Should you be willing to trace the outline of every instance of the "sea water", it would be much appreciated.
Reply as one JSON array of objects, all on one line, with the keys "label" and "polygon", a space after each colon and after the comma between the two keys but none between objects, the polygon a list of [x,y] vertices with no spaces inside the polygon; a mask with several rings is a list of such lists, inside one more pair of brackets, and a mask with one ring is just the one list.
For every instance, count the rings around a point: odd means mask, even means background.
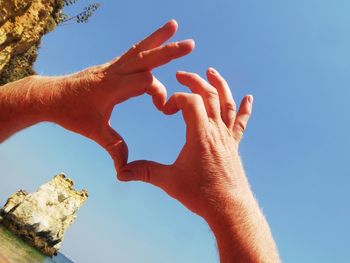
[{"label": "sea water", "polygon": [[0,224],[0,263],[74,263],[62,254],[58,252],[58,255],[51,258],[44,255],[39,251],[26,243],[6,229]]}]

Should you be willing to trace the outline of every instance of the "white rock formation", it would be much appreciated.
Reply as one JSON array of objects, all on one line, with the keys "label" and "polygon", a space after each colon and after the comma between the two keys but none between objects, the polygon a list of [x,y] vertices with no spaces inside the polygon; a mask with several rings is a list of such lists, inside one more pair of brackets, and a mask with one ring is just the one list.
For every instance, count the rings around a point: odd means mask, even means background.
[{"label": "white rock formation", "polygon": [[87,199],[88,195],[87,190],[77,191],[73,189],[73,181],[67,178],[61,173],[45,184],[40,187],[36,192],[29,194],[22,190],[15,193],[9,198],[1,212],[2,218],[0,222],[11,231],[25,240],[40,250],[46,255],[51,256],[56,254],[61,245],[65,231],[71,224],[75,220],[77,211]]}]

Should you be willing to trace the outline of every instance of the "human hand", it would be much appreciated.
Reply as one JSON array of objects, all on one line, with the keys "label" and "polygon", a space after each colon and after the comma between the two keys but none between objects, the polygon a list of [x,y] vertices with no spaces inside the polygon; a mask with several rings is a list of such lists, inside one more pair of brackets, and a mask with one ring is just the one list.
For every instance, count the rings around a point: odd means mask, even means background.
[{"label": "human hand", "polygon": [[252,110],[253,97],[249,95],[244,97],[237,112],[231,92],[225,80],[213,69],[208,69],[207,73],[208,83],[196,74],[184,72],[177,72],[177,78],[180,83],[190,88],[193,93],[176,93],[168,100],[163,109],[164,113],[171,114],[181,110],[186,124],[186,142],[178,157],[172,165],[165,165],[149,161],[134,161],[123,167],[118,177],[122,181],[130,181],[135,180],[147,182],[159,187],[171,196],[179,201],[190,210],[204,218],[212,229],[217,241],[220,255],[220,262],[224,263],[239,262],[280,262],[278,251],[267,223],[251,191],[238,154],[238,147]]},{"label": "human hand", "polygon": [[[118,178],[123,181],[138,180],[153,184],[161,188],[171,196],[178,200],[192,211],[206,219],[217,214],[218,204],[228,204],[236,197],[246,196],[250,191],[238,154],[238,146],[252,110],[253,97],[249,95],[244,97],[236,114],[236,106],[227,83],[216,70],[210,68],[207,72],[208,83],[196,74],[183,72],[177,72],[177,78],[180,83],[190,88],[193,93],[175,93],[164,106],[163,111],[167,114],[174,114],[181,109],[187,127],[186,132],[186,142],[176,161],[171,166],[148,161],[135,161],[123,167]],[[224,209],[221,205],[220,209]]]},{"label": "human hand", "polygon": [[117,172],[126,163],[128,152],[127,146],[120,135],[110,126],[109,121],[114,106],[130,98],[146,93],[152,96],[154,104],[160,109],[166,103],[166,88],[151,74],[153,69],[191,52],[194,46],[193,40],[188,40],[161,45],[177,32],[177,24],[175,20],[171,20],[144,40],[134,46],[121,56],[108,63],[92,67],[68,76],[58,77],[51,77],[33,76],[36,88],[38,82],[42,83],[40,90],[32,90],[31,94],[37,92],[43,103],[47,105],[45,120],[54,122],[71,131],[78,133],[95,141],[108,151],[113,159]]}]

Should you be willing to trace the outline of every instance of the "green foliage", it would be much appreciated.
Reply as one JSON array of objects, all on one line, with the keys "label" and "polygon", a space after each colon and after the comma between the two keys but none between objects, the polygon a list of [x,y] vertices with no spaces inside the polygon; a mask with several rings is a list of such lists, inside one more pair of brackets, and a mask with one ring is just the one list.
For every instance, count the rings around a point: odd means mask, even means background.
[{"label": "green foliage", "polygon": [[77,15],[77,23],[87,23],[89,18],[93,15],[93,14],[100,6],[101,5],[97,3],[93,3],[84,8],[84,11]]},{"label": "green foliage", "polygon": [[[83,9],[83,11],[76,15],[72,16],[70,16],[64,13],[61,13],[56,22],[58,23],[56,24],[64,24],[70,21],[73,21],[77,23],[87,23],[89,19],[100,6],[100,4],[98,3],[93,3],[91,4],[90,4]],[[65,6],[69,6],[74,4],[79,0],[64,0],[64,4]]]},{"label": "green foliage", "polygon": [[[35,74],[35,72],[33,69],[33,65],[37,57],[37,50],[40,44],[40,38],[27,50],[22,53],[18,54],[12,56],[9,61],[0,72],[0,86],[13,81]],[[50,17],[47,19],[47,23],[42,34],[43,35],[55,29],[56,26],[65,24],[70,21],[77,23],[87,23],[89,19],[100,6],[100,4],[96,3],[90,4],[83,9],[83,11],[74,16],[70,16],[62,12],[62,9],[77,3],[78,0],[57,0],[53,6],[53,10]]]},{"label": "green foliage", "polygon": [[67,6],[75,4],[78,0],[64,0],[64,4]]}]

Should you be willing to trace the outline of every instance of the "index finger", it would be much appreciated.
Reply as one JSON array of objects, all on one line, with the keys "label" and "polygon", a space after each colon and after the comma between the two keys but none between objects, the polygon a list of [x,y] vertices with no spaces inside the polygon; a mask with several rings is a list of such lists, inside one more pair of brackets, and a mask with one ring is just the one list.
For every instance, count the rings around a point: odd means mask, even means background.
[{"label": "index finger", "polygon": [[170,38],[176,33],[178,26],[177,21],[173,19],[169,21],[163,26],[157,30],[140,42],[134,45],[124,54],[119,58],[119,63],[123,63],[135,56],[140,52],[155,48],[159,46],[169,39]]},{"label": "index finger", "polygon": [[155,68],[168,63],[174,59],[184,56],[190,53],[193,49],[195,45],[194,41],[191,39],[182,41],[170,43],[164,46],[159,47],[146,51],[140,53],[133,59],[128,61],[119,69],[119,73],[125,74],[128,73],[133,73],[145,71],[150,71]]},{"label": "index finger", "polygon": [[163,108],[163,112],[168,115],[174,114],[181,110],[183,115],[184,120],[188,129],[193,132],[197,132],[203,130],[204,126],[208,123],[208,118],[202,98],[200,95],[191,93],[177,92],[170,97],[168,101]]}]

